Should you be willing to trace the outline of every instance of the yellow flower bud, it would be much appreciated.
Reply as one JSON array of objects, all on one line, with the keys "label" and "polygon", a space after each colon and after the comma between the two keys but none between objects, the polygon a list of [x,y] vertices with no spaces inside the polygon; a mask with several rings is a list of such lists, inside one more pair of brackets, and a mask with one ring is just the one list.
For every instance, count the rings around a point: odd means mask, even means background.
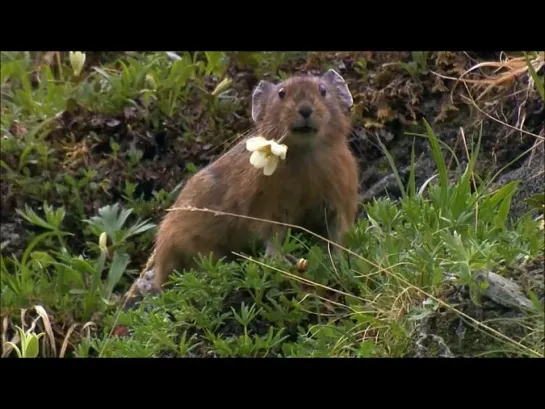
[{"label": "yellow flower bud", "polygon": [[86,56],[84,52],[79,51],[73,52],[75,51],[70,51],[69,53],[70,63],[72,67],[75,76],[79,76],[82,70],[85,63]]},{"label": "yellow flower bud", "polygon": [[146,75],[145,79],[146,83],[150,89],[154,90],[158,87],[157,86],[156,82],[152,74],[146,74]]},{"label": "yellow flower bud", "polygon": [[107,251],[107,234],[104,232],[102,232],[99,238],[99,246],[102,250]]},{"label": "yellow flower bud", "polygon": [[232,83],[232,79],[228,78],[226,78],[220,82],[216,87],[212,93],[213,96],[216,96],[220,94],[228,88]]},{"label": "yellow flower bud", "polygon": [[296,264],[296,268],[300,273],[305,272],[308,268],[308,262],[306,259],[302,258],[298,260]]}]

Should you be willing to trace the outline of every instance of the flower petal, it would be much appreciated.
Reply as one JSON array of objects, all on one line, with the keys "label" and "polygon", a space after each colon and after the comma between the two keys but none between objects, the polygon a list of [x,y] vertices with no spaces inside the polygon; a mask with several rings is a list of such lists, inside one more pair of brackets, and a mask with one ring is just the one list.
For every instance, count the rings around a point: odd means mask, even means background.
[{"label": "flower petal", "polygon": [[269,176],[273,174],[278,164],[278,158],[275,156],[273,156],[268,159],[266,166],[263,169],[263,171],[264,175]]},{"label": "flower petal", "polygon": [[284,160],[286,156],[287,150],[287,146],[282,144],[279,144],[275,142],[271,145],[271,150],[274,155],[279,157]]},{"label": "flower petal", "polygon": [[260,151],[257,151],[253,152],[250,158],[250,162],[254,167],[258,168],[262,168],[266,166],[268,161],[267,157],[265,157]]},{"label": "flower petal", "polygon": [[260,148],[268,144],[269,142],[268,140],[263,137],[259,136],[251,138],[249,138],[246,142],[246,149],[249,151],[255,151]]}]

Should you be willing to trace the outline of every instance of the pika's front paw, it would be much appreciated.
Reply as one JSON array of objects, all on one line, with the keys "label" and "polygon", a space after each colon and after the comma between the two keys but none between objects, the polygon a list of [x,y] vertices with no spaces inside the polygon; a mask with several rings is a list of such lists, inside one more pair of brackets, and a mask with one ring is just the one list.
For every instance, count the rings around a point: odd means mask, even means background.
[{"label": "pika's front paw", "polygon": [[277,259],[281,259],[282,257],[281,253],[280,252],[272,241],[269,241],[266,246],[265,255],[266,258]]},{"label": "pika's front paw", "polygon": [[[291,266],[296,266],[299,271],[302,258],[300,259],[290,254],[283,254],[277,250],[275,246],[271,245],[266,247],[268,248],[265,253],[265,257],[273,259],[280,260],[285,263]],[[306,270],[306,263],[305,268]]]},{"label": "pika's front paw", "polygon": [[134,286],[135,290],[142,296],[150,294],[155,294],[159,292],[159,290],[155,282],[155,277],[154,270],[150,269],[142,276],[144,277],[139,278],[135,281]]}]

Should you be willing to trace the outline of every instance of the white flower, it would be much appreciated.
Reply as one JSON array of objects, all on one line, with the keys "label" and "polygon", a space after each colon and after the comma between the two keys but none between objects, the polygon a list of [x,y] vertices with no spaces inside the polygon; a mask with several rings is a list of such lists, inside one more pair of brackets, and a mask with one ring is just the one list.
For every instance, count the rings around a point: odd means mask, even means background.
[{"label": "white flower", "polygon": [[246,143],[246,150],[253,152],[250,158],[250,163],[257,168],[263,168],[264,175],[269,176],[274,172],[279,162],[279,158],[283,160],[285,159],[287,151],[287,146],[265,138],[260,136],[248,139]]},{"label": "white flower", "polygon": [[99,247],[104,250],[108,249],[107,248],[107,234],[104,232],[102,232],[99,238]]},{"label": "white flower", "polygon": [[145,77],[146,84],[153,90],[157,89],[157,85],[153,75],[148,73]]},{"label": "white flower", "polygon": [[107,242],[108,238],[106,233],[104,232],[102,232],[99,238],[99,248],[103,251],[105,256],[108,258],[110,258],[110,254],[107,246]]},{"label": "white flower", "polygon": [[85,63],[86,55],[80,51],[75,52],[70,50],[69,54],[70,62],[75,76],[79,76],[81,72]]}]

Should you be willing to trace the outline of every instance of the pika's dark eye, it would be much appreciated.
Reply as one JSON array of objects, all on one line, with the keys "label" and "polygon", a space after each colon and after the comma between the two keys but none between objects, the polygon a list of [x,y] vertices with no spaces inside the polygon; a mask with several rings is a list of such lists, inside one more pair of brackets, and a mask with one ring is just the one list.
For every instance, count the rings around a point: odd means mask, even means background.
[{"label": "pika's dark eye", "polygon": [[327,91],[325,86],[322,84],[320,84],[319,87],[319,91],[322,97],[325,97]]},{"label": "pika's dark eye", "polygon": [[281,88],[278,92],[279,97],[282,99],[285,97],[286,93],[286,92],[284,88]]}]

